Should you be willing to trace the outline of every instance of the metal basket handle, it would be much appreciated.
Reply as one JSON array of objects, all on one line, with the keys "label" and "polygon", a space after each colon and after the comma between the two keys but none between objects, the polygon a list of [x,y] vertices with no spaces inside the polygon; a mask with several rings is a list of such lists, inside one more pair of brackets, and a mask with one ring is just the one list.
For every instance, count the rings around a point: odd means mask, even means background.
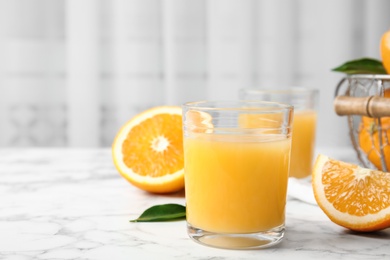
[{"label": "metal basket handle", "polygon": [[371,117],[390,117],[390,98],[388,98],[377,96],[358,97],[344,96],[336,96],[334,100],[334,109],[337,115],[341,116],[346,115],[359,115]]}]

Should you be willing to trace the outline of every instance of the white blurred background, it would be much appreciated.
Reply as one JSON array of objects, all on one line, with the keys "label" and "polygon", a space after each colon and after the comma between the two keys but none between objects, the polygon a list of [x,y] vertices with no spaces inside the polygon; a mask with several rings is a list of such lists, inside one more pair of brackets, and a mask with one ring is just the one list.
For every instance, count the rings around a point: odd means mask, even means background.
[{"label": "white blurred background", "polygon": [[109,147],[119,127],[137,113],[149,107],[160,105],[179,105],[183,102],[206,99],[237,99],[239,89],[245,87],[261,88],[267,86],[283,87],[293,85],[320,89],[320,106],[317,146],[350,146],[346,119],[335,115],[332,104],[336,85],[343,75],[331,72],[332,68],[348,60],[367,56],[380,59],[379,44],[381,35],[390,28],[390,1],[385,0],[164,0],[0,0],[0,147]]}]

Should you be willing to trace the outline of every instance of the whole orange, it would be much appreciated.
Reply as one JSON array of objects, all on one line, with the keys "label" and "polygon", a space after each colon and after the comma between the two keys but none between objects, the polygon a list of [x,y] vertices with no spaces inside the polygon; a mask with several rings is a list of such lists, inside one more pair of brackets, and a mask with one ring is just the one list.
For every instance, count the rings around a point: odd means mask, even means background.
[{"label": "whole orange", "polygon": [[382,36],[380,44],[380,50],[382,59],[382,63],[386,70],[389,75],[390,73],[390,30],[386,32],[382,35]]},{"label": "whole orange", "polygon": [[[364,151],[367,156],[368,160],[376,167],[380,170],[384,170],[383,169],[381,162],[380,142],[379,127],[379,123],[380,123],[382,130],[381,140],[382,142],[384,161],[386,164],[388,172],[390,169],[390,117],[375,118],[365,117],[363,116],[360,124],[359,131],[359,142],[360,148]],[[390,98],[390,89],[386,89],[384,93],[384,97]]]}]

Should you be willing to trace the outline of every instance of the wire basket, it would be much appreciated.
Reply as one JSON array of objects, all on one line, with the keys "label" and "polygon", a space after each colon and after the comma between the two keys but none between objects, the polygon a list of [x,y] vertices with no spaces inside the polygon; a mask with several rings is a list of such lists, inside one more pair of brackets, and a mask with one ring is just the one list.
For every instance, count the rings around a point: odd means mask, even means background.
[{"label": "wire basket", "polygon": [[348,119],[349,133],[352,144],[357,154],[358,159],[363,166],[367,168],[383,170],[387,172],[390,167],[390,75],[349,75],[342,79],[336,87],[334,105],[335,111],[339,116],[346,115]]}]

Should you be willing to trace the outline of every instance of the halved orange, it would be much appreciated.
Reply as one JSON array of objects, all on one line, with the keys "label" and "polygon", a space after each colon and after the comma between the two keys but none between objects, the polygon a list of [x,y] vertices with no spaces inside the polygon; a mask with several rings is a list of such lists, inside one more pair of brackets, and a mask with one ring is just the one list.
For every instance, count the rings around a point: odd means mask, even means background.
[{"label": "halved orange", "polygon": [[319,206],[330,219],[335,223],[351,230],[365,232],[376,231],[390,227],[390,173],[364,168],[357,165],[331,159],[329,157],[320,154],[317,158],[314,167],[312,177],[312,184],[315,198]]},{"label": "halved orange", "polygon": [[128,181],[139,188],[154,193],[169,193],[184,189],[184,164],[183,147],[182,124],[182,108],[175,106],[160,106],[145,111],[139,114],[126,123],[120,130],[114,140],[112,147],[112,153],[114,164],[121,175]]}]

